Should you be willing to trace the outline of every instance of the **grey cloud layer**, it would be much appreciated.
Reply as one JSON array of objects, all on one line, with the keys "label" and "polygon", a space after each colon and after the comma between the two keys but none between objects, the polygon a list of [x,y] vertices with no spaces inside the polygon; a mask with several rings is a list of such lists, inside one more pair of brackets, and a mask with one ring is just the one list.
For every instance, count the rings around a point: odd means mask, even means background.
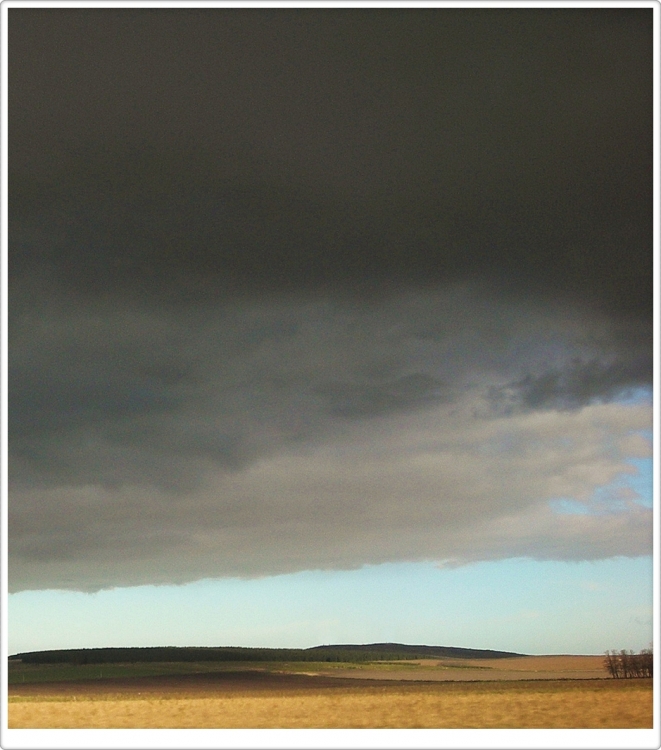
[{"label": "grey cloud layer", "polygon": [[[204,463],[236,470],[283,444],[323,438],[345,422],[414,410],[454,401],[471,389],[487,395],[487,412],[500,413],[504,398],[507,411],[517,399],[529,408],[585,404],[646,383],[643,372],[620,376],[627,352],[616,347],[608,320],[546,308],[512,305],[464,287],[431,294],[402,295],[387,302],[351,306],[332,301],[249,304],[191,310],[188,316],[168,316],[127,306],[115,310],[104,304],[79,310],[36,310],[14,326],[11,371],[13,482],[148,483],[164,486],[191,481]],[[549,404],[542,401],[546,384]],[[557,372],[569,373],[562,381]]]},{"label": "grey cloud layer", "polygon": [[627,469],[638,431],[649,428],[649,408],[616,406],[612,399],[652,383],[651,10],[377,10],[373,11],[10,9],[10,544],[12,588],[81,587],[190,580],[212,575],[253,575],[399,559],[474,560],[523,555],[572,560],[649,552],[649,512],[633,499],[617,512],[558,515],[547,502],[557,497],[586,497]]},{"label": "grey cloud layer", "polygon": [[[642,437],[632,446],[631,435],[649,426],[649,409],[597,404],[579,411],[531,413],[506,420],[466,420],[466,404],[453,410],[442,407],[401,417],[380,418],[377,428],[359,422],[320,445],[295,446],[255,462],[241,472],[210,473],[195,491],[174,495],[144,487],[127,486],[114,490],[92,485],[17,492],[11,522],[12,586],[19,589],[36,585],[93,589],[111,585],[180,582],[202,577],[267,575],[311,568],[348,568],[385,561],[433,559],[454,565],[477,560],[524,556],[540,559],[594,559],[651,553],[651,510],[629,497],[614,510],[593,501],[593,491],[632,469],[622,458],[649,455],[650,447]],[[566,496],[584,501],[587,513],[558,515],[548,502]]]},{"label": "grey cloud layer", "polygon": [[[634,435],[651,427],[649,408],[610,404],[598,376],[589,402],[581,381],[582,408],[557,410],[554,404],[505,410],[493,405],[492,393],[527,373],[572,369],[581,355],[589,365],[600,355],[608,362],[611,331],[607,320],[531,306],[524,309],[460,288],[428,295],[416,294],[358,308],[322,300],[307,304],[257,304],[202,311],[177,321],[129,308],[53,318],[15,350],[12,418],[21,429],[12,431],[10,528],[13,587],[66,586],[77,588],[183,580],[220,575],[262,575],[314,567],[347,567],[398,559],[472,560],[527,555],[558,560],[649,553],[650,511],[631,500],[625,510],[594,517],[556,517],[547,503],[561,497],[590,499],[593,491],[632,469],[623,459],[650,453],[647,441]],[[566,390],[564,400],[576,403],[577,396]]]}]

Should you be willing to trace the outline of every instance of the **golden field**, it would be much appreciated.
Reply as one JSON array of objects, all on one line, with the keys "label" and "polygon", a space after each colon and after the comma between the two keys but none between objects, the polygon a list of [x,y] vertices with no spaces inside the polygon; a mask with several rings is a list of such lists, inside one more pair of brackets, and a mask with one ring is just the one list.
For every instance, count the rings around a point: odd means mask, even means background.
[{"label": "golden field", "polygon": [[167,683],[160,690],[151,683],[142,685],[147,691],[132,689],[119,691],[86,689],[82,683],[67,686],[66,692],[56,690],[10,694],[9,728],[404,728],[652,728],[652,680],[566,680],[455,682],[405,682],[305,677],[301,675],[273,676],[250,687],[244,682],[200,685]]}]

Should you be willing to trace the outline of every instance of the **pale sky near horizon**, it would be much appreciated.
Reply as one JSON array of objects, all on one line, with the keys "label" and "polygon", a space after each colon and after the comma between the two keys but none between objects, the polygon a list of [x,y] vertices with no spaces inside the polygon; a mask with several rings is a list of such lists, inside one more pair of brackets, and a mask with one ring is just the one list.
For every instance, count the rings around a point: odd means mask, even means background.
[{"label": "pale sky near horizon", "polygon": [[9,9],[9,585],[10,651],[118,645],[211,645],[310,646],[322,643],[391,641],[543,653],[599,653],[608,648],[644,648],[652,639],[652,391],[653,355],[652,8],[483,9],[64,8]]},{"label": "pale sky near horizon", "polygon": [[147,646],[233,646],[299,648],[333,644],[389,642],[501,650],[529,654],[602,654],[605,650],[627,648],[638,651],[652,644],[652,564],[649,558],[621,558],[586,562],[541,562],[522,559],[474,564],[446,571],[428,563],[391,563],[350,571],[308,571],[269,578],[206,580],[180,586],[144,586],[106,590],[93,593],[51,590],[22,592],[10,596],[9,654],[50,649]]}]

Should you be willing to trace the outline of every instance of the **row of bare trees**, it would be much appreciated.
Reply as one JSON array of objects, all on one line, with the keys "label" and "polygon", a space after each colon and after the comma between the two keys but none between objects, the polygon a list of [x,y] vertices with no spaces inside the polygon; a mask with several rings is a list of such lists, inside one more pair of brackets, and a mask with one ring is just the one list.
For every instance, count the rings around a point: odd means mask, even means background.
[{"label": "row of bare trees", "polygon": [[653,653],[652,648],[643,649],[640,653],[635,653],[631,650],[611,651],[605,651],[605,665],[610,675],[615,678],[653,677]]}]

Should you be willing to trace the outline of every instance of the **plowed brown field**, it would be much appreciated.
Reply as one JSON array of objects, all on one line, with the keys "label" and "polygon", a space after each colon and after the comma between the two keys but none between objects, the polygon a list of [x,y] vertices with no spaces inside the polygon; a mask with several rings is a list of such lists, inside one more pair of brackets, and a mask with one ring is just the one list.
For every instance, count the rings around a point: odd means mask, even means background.
[{"label": "plowed brown field", "polygon": [[477,660],[443,659],[412,660],[408,669],[405,662],[401,662],[389,673],[382,668],[365,666],[358,670],[335,670],[334,674],[345,678],[445,681],[488,681],[574,679],[582,680],[609,678],[603,656],[549,655]]}]

